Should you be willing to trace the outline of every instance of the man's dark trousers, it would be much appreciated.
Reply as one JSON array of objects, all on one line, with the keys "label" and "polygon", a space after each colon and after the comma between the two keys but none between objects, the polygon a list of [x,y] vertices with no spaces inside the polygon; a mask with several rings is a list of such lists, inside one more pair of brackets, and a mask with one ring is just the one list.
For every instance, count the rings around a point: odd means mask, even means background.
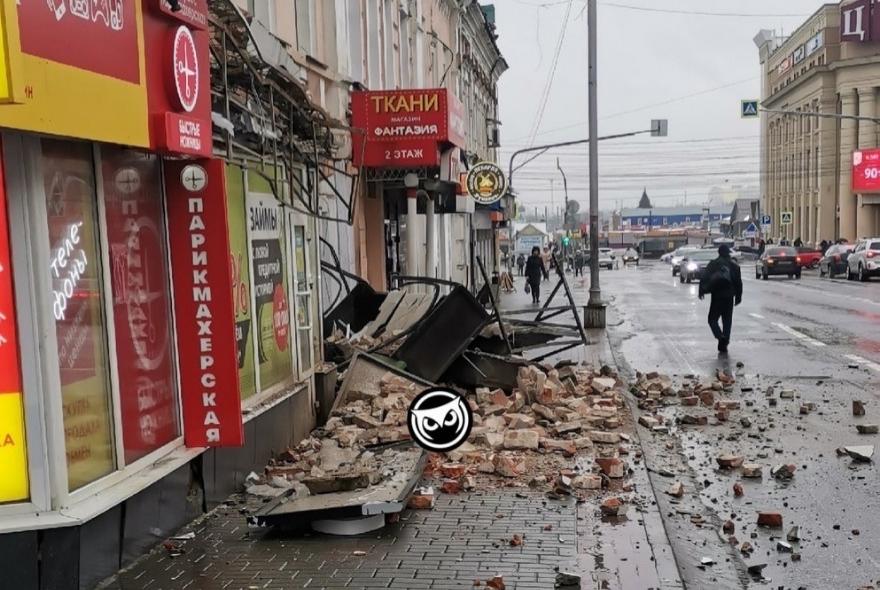
[{"label": "man's dark trousers", "polygon": [[[734,297],[729,297],[713,295],[711,301],[708,317],[708,322],[715,338],[726,344],[730,341],[732,326],[732,321],[734,306]],[[718,323],[720,317],[722,326],[720,329]]]}]

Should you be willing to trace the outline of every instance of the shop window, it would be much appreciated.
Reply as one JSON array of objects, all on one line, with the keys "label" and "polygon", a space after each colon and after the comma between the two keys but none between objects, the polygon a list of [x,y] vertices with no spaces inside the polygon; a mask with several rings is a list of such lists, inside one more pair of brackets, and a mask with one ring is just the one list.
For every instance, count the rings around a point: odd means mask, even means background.
[{"label": "shop window", "polygon": [[236,332],[240,387],[242,399],[246,399],[256,394],[256,382],[252,328],[250,264],[250,257],[247,236],[245,205],[245,195],[243,171],[239,166],[228,165],[227,170],[227,185],[228,219],[230,243],[230,261],[232,280],[232,298],[235,312]]},{"label": "shop window", "polygon": [[103,289],[96,206],[97,202],[92,152],[89,144],[43,139],[41,143],[43,180],[45,191],[50,258],[48,262],[52,291],[51,295],[57,345],[63,412],[63,422],[69,489],[76,489],[114,471],[115,461],[106,327],[103,306]]},{"label": "shop window", "polygon": [[171,309],[160,164],[155,156],[118,148],[106,147],[101,149],[102,183],[111,271],[112,303],[125,463],[131,463],[177,438],[180,432],[179,426],[174,366]]},{"label": "shop window", "polygon": [[311,369],[313,365],[313,361],[311,352],[312,338],[311,311],[311,291],[308,280],[308,275],[305,226],[295,225],[293,229],[293,245],[294,255],[297,331],[301,371],[305,372]]},{"label": "shop window", "polygon": [[285,242],[286,238],[283,208],[275,198],[268,180],[254,170],[250,170],[248,174],[247,193],[247,225],[253,276],[253,328],[256,332],[256,346],[260,388],[264,390],[292,379],[293,363],[291,351],[288,270]]}]

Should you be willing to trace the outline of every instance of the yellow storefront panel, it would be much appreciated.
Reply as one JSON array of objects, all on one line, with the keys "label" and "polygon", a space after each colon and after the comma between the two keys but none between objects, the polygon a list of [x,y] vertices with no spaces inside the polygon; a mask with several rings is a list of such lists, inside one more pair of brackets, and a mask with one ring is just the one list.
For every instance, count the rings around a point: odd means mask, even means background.
[{"label": "yellow storefront panel", "polygon": [[20,501],[28,499],[29,494],[28,485],[27,465],[22,398],[19,393],[0,393],[0,474],[0,503]]},{"label": "yellow storefront panel", "polygon": [[[99,19],[91,24],[92,29],[83,29],[82,19],[75,19],[67,10],[61,18],[49,17],[45,2],[29,2],[18,5],[15,0],[0,0],[0,19],[2,42],[0,49],[0,104],[0,127],[142,147],[150,145],[141,7],[141,0],[121,0],[125,9],[116,25],[118,30],[111,30]],[[128,44],[115,46],[110,42],[124,34]],[[65,40],[65,45],[59,48],[59,40]],[[114,57],[102,60],[101,55]]]}]

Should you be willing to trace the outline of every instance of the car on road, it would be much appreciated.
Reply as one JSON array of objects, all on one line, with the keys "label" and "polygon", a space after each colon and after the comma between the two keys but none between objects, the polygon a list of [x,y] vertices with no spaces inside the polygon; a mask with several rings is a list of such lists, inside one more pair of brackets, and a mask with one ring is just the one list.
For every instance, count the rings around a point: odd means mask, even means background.
[{"label": "car on road", "polygon": [[660,257],[660,262],[667,264],[671,263],[672,256],[674,255],[674,252],[667,252]]},{"label": "car on road", "polygon": [[823,256],[821,250],[808,247],[797,247],[797,252],[800,259],[800,263],[801,268],[807,268],[814,269],[818,267],[819,263]]},{"label": "car on road", "polygon": [[695,251],[686,253],[686,257],[682,259],[680,266],[679,277],[681,283],[691,283],[692,281],[701,279],[709,262],[718,257],[716,249],[702,249]]},{"label": "car on road", "polygon": [[702,249],[698,246],[685,246],[677,249],[673,252],[670,260],[672,267],[672,276],[675,276],[679,274],[681,261],[686,257],[688,253],[699,251]]},{"label": "car on road", "polygon": [[801,279],[801,268],[799,259],[797,249],[793,247],[768,247],[759,259],[756,265],[756,278],[761,279],[768,280],[770,276],[779,275],[786,275],[790,278]]},{"label": "car on road", "polygon": [[613,270],[616,258],[611,248],[599,248],[599,257],[598,264],[600,268],[606,268],[609,270]]},{"label": "car on road", "polygon": [[880,276],[880,237],[866,239],[859,241],[850,255],[847,261],[847,278],[851,280],[856,279],[863,282],[867,281],[874,276]]},{"label": "car on road", "polygon": [[824,256],[820,259],[818,267],[820,277],[835,278],[835,275],[847,274],[847,261],[855,246],[854,244],[836,244],[829,247]]},{"label": "car on road", "polygon": [[630,264],[634,264],[638,267],[639,261],[639,255],[637,251],[633,248],[629,248],[623,253],[622,259],[624,266]]}]

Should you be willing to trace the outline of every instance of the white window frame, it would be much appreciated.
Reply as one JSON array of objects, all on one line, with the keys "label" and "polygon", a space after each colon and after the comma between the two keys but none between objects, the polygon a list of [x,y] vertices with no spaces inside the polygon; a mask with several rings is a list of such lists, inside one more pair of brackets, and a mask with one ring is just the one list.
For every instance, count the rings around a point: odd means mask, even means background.
[{"label": "white window frame", "polygon": [[[10,200],[10,215],[25,222],[9,225],[17,247],[12,249],[13,269],[16,279],[16,304],[21,358],[24,351],[38,362],[28,367],[21,363],[25,404],[31,503],[0,505],[0,516],[13,513],[6,508],[16,508],[16,514],[65,509],[80,505],[137,474],[183,446],[184,442],[177,349],[172,340],[172,362],[174,366],[179,434],[176,438],[125,466],[118,384],[118,360],[116,353],[109,252],[107,240],[100,150],[97,144],[91,143],[93,173],[95,177],[95,190],[99,253],[102,265],[103,317],[106,327],[105,347],[109,371],[110,397],[116,467],[114,471],[73,491],[69,490],[57,341],[51,302],[48,265],[39,261],[48,261],[50,256],[45,193],[42,171],[40,135],[3,134],[5,155],[19,151],[22,160],[20,166],[7,155],[7,184],[16,183],[15,204]],[[164,221],[166,263],[170,269],[170,250],[167,240],[167,211]],[[29,281],[19,280],[22,267],[28,269]],[[166,204],[163,182],[161,195],[164,211]],[[172,334],[176,334],[172,313],[170,318]],[[171,291],[170,279],[166,286]]]}]

